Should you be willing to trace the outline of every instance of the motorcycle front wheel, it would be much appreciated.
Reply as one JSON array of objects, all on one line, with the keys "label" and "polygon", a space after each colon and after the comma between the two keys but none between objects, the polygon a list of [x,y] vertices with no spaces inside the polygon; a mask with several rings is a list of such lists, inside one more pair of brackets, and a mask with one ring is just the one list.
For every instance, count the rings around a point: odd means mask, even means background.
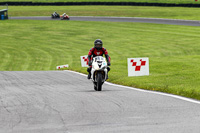
[{"label": "motorcycle front wheel", "polygon": [[97,85],[96,88],[97,86],[97,91],[101,91],[102,89],[102,73],[98,72],[100,73],[97,73]]}]

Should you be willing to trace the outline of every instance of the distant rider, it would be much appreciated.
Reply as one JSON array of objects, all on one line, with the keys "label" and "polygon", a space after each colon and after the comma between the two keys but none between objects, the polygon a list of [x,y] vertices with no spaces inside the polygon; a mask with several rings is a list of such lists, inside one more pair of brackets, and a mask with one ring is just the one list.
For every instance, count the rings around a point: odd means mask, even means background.
[{"label": "distant rider", "polygon": [[[96,39],[94,43],[94,47],[89,50],[88,57],[88,65],[89,67],[87,69],[88,73],[89,73],[87,78],[90,79],[91,77],[92,62],[92,58],[98,56],[103,56],[104,53],[107,61],[107,65],[110,66],[111,64],[110,65],[110,60],[111,60],[106,49],[107,48],[101,47],[103,46],[103,42],[99,39]],[[108,69],[107,67],[109,73],[110,69],[108,66]],[[107,75],[107,80],[108,78],[108,73]]]},{"label": "distant rider", "polygon": [[63,16],[63,18],[67,16],[67,14],[65,13],[61,16]]},{"label": "distant rider", "polygon": [[55,17],[58,15],[57,12],[54,12],[53,15]]}]

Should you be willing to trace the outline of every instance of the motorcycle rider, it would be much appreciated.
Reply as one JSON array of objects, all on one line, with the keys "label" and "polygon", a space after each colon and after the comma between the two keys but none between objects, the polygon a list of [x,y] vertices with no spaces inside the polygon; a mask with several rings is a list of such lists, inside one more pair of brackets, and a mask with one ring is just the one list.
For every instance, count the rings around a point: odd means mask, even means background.
[{"label": "motorcycle rider", "polygon": [[55,17],[59,14],[56,12],[54,12],[53,15]]},{"label": "motorcycle rider", "polygon": [[[99,39],[96,39],[94,42],[94,47],[89,50],[88,56],[87,60],[88,58],[88,64],[89,68],[88,66],[87,71],[89,73],[87,78],[90,79],[91,77],[92,62],[92,58],[96,56],[103,56],[104,53],[107,61],[107,65],[110,66],[111,64],[110,65],[110,60],[111,60],[106,49],[107,48],[101,47],[103,46],[103,42]],[[110,67],[107,67],[108,72],[110,71]],[[106,78],[107,80],[108,78],[108,73]]]},{"label": "motorcycle rider", "polygon": [[67,16],[67,14],[65,13],[61,16],[63,16],[63,18]]}]

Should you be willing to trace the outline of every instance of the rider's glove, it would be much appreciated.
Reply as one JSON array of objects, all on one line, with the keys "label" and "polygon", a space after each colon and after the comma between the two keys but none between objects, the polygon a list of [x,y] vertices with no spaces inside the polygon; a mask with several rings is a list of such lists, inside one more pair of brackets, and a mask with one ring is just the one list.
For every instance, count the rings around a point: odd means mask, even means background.
[{"label": "rider's glove", "polygon": [[90,60],[88,63],[89,66],[92,66],[92,62]]},{"label": "rider's glove", "polygon": [[111,65],[109,61],[107,64],[109,67]]}]

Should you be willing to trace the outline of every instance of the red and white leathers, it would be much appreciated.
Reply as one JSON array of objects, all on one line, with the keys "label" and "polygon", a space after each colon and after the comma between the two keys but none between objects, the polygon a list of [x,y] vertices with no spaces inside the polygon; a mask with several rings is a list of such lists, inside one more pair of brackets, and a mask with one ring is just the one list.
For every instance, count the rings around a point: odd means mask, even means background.
[{"label": "red and white leathers", "polygon": [[94,47],[90,49],[88,54],[88,58],[87,59],[89,67],[91,67],[91,61],[93,57],[99,56],[103,56],[103,53],[105,55],[108,65],[110,65],[111,58],[110,58],[106,49],[107,48],[101,47],[103,48],[98,49]]}]

